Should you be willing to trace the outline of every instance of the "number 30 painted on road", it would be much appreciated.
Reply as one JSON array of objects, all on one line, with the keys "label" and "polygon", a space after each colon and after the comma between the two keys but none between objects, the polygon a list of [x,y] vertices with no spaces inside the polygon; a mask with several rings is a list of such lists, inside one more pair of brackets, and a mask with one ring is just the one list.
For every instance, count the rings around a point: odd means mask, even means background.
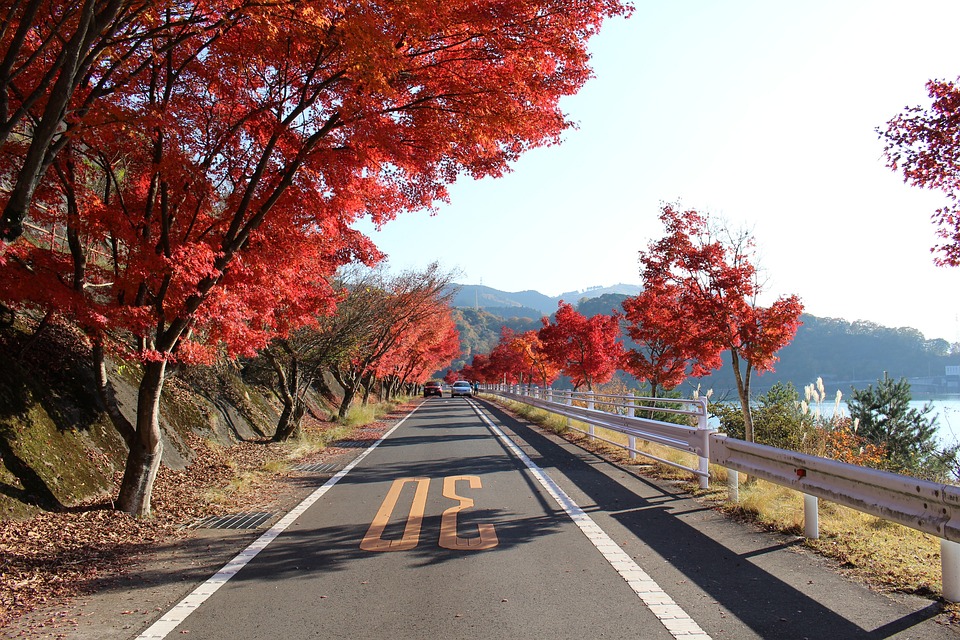
[{"label": "number 30 painted on road", "polygon": [[[430,478],[399,478],[394,481],[361,543],[360,549],[371,552],[402,551],[414,549],[418,545]],[[478,537],[464,538],[457,536],[457,516],[459,512],[474,506],[474,501],[470,498],[462,497],[456,493],[456,482],[467,481],[471,489],[482,488],[480,477],[462,475],[445,477],[443,484],[443,495],[447,498],[459,501],[458,505],[445,510],[441,518],[439,547],[455,550],[486,550],[496,547],[499,543],[493,524],[478,524]],[[396,506],[403,486],[411,482],[416,483],[416,489],[402,537],[398,540],[383,540],[382,535]]]}]

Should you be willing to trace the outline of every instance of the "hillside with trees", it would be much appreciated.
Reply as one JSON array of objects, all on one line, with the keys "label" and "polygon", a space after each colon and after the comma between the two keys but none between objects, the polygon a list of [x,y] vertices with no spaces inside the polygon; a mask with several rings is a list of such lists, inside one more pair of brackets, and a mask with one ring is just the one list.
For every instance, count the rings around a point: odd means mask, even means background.
[{"label": "hillside with trees", "polygon": [[[794,339],[778,353],[779,359],[773,370],[754,378],[757,393],[766,392],[778,382],[790,382],[800,389],[820,377],[829,388],[848,393],[851,387],[861,388],[883,377],[885,371],[892,379],[909,378],[915,394],[946,392],[960,392],[960,388],[945,376],[945,367],[960,365],[960,347],[943,339],[927,339],[918,330],[907,327],[891,328],[867,321],[820,317],[805,313],[800,316],[801,324]],[[540,320],[501,316],[491,309],[455,308],[454,317],[461,339],[461,355],[452,365],[456,369],[470,361],[475,353],[488,353],[499,340],[501,327],[505,326],[519,333],[540,328]],[[688,380],[685,384],[692,389],[699,382],[704,389],[712,388],[719,394],[734,392],[736,384],[729,366],[727,362],[704,378]],[[618,309],[627,296],[612,294],[583,301],[576,306],[577,311],[587,317],[599,314],[609,315],[612,309]],[[635,346],[626,334],[623,341],[627,349]]]},{"label": "hillside with trees", "polygon": [[596,286],[580,291],[571,291],[552,297],[536,291],[507,292],[480,285],[455,284],[456,290],[453,300],[453,305],[462,308],[471,307],[477,309],[482,309],[505,318],[520,317],[538,320],[543,316],[548,316],[556,312],[558,305],[561,300],[576,306],[585,301],[598,299],[610,296],[622,298],[637,294],[643,289],[638,285],[618,284],[607,287]]},{"label": "hillside with trees", "polygon": [[[756,383],[758,390],[767,390],[779,381],[790,381],[799,389],[820,377],[827,386],[847,393],[851,387],[861,388],[887,375],[896,379],[903,377],[910,379],[915,394],[946,392],[957,393],[960,388],[945,376],[945,367],[960,364],[960,350],[943,339],[927,339],[917,330],[909,327],[891,328],[863,320],[851,321],[833,318],[820,318],[803,313],[801,324],[793,341],[781,350],[774,371],[758,377]],[[729,389],[732,383],[730,372],[723,367],[701,381],[704,386],[722,390]]]}]

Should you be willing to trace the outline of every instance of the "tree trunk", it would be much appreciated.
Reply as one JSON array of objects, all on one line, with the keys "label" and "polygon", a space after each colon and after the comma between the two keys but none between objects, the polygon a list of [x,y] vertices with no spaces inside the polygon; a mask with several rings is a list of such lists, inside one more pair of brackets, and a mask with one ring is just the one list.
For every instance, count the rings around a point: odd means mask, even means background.
[{"label": "tree trunk", "polygon": [[293,422],[293,404],[285,399],[283,404],[283,408],[278,420],[274,435],[271,439],[275,442],[282,442],[289,438],[294,429]]},{"label": "tree trunk", "polygon": [[273,438],[274,443],[284,441],[294,436],[297,432],[306,409],[305,403],[299,401],[292,403],[289,407],[285,404],[283,411],[278,421],[277,429]]},{"label": "tree trunk", "polygon": [[364,377],[361,383],[363,388],[362,404],[365,406],[369,404],[370,396],[375,379],[372,375],[369,375]]},{"label": "tree trunk", "polygon": [[277,394],[283,404],[283,408],[272,441],[277,442],[284,441],[291,437],[298,428],[305,409],[302,397],[299,392],[299,368],[298,361],[295,355],[290,356],[290,370],[289,374],[285,371],[282,360],[272,352],[267,349],[267,357],[271,363],[277,376]]},{"label": "tree trunk", "polygon": [[353,384],[344,388],[344,394],[339,406],[338,417],[341,419],[345,418],[351,405],[359,385],[357,384]]},{"label": "tree trunk", "polygon": [[130,448],[117,502],[117,509],[141,517],[150,515],[152,490],[161,462],[163,447],[159,419],[159,407],[166,362],[146,362],[139,390],[136,429]]},{"label": "tree trunk", "polygon": [[750,380],[752,368],[749,362],[745,360],[746,364],[746,370],[743,374],[740,369],[740,358],[735,349],[731,351],[731,361],[737,385],[738,394],[740,401],[742,413],[744,420],[745,440],[749,442],[754,442],[755,438],[750,405]]}]

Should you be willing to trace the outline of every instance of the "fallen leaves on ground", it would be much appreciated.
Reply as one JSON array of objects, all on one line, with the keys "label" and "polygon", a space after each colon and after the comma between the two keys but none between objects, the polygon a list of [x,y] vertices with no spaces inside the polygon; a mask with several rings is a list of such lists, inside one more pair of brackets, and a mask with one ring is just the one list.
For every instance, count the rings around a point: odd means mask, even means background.
[{"label": "fallen leaves on ground", "polygon": [[[155,484],[152,501],[153,517],[139,519],[113,509],[112,502],[92,502],[71,507],[61,512],[40,514],[27,520],[0,522],[0,628],[32,609],[67,598],[95,592],[100,580],[121,573],[140,556],[158,545],[189,534],[183,527],[202,517],[260,509],[265,510],[290,486],[282,481],[290,475],[289,471],[264,471],[273,463],[283,470],[289,446],[266,441],[244,442],[225,447],[192,436],[189,443],[195,454],[189,466],[181,471],[162,467]],[[384,422],[364,426],[368,438],[374,437],[373,429],[385,427]],[[304,460],[311,462],[341,450],[331,449]],[[330,428],[318,422],[309,428]],[[115,480],[119,487],[120,473]]]}]

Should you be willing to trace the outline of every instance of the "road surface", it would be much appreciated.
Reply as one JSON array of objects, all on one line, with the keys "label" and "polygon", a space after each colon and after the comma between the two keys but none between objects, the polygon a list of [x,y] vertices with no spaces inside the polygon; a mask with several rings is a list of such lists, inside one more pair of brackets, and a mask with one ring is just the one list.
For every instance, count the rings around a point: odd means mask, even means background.
[{"label": "road surface", "polygon": [[729,521],[677,491],[635,476],[551,435],[543,435],[482,400],[444,398],[427,400],[374,447],[369,449],[216,576],[138,637],[242,640],[258,638],[527,638],[954,638],[960,635],[935,621],[938,605],[921,599],[886,597],[846,580],[791,538],[773,536]]}]

